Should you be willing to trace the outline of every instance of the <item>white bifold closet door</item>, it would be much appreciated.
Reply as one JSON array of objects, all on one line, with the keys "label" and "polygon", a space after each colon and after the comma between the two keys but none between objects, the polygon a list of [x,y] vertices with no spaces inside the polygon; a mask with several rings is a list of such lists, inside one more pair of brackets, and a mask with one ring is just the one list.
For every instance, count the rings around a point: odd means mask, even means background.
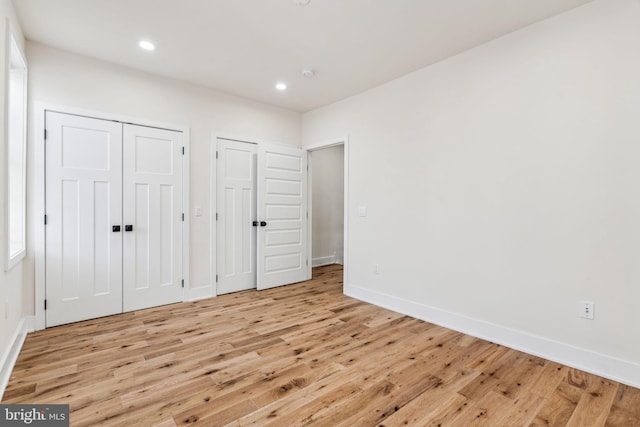
[{"label": "white bifold closet door", "polygon": [[46,132],[46,224],[45,229],[46,327],[182,301],[182,133],[48,111],[45,118]]},{"label": "white bifold closet door", "polygon": [[183,296],[182,279],[182,133],[149,127],[126,124],[123,130],[123,267],[123,312],[163,305],[181,301]]},{"label": "white bifold closet door", "polygon": [[308,264],[307,247],[307,183],[306,150],[281,146],[269,146],[218,138],[217,147],[217,295],[255,288],[264,289],[303,281],[307,279],[306,268]]},{"label": "white bifold closet door", "polygon": [[122,224],[122,127],[121,123],[63,114],[46,112],[46,224],[45,228],[46,310],[46,323],[48,327],[122,312],[122,232],[113,232],[113,226]]}]

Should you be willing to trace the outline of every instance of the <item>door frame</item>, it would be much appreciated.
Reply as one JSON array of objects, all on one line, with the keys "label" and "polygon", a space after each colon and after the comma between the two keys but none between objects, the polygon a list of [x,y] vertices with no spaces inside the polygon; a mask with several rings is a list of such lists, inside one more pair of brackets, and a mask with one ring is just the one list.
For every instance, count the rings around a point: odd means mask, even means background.
[{"label": "door frame", "polygon": [[[349,136],[340,137],[306,145],[302,148],[306,149],[308,154],[318,150],[342,145],[344,148],[344,191],[343,244],[343,289],[348,283],[348,270],[349,252],[348,248],[349,242],[349,149]],[[312,202],[313,156],[311,155],[308,164],[308,190],[307,194],[308,198],[308,203],[309,217],[307,234],[308,250],[309,257],[312,258],[312,242],[313,218],[312,214],[313,210]],[[309,281],[312,277],[312,262],[310,262],[308,268],[307,274]]]},{"label": "door frame", "polygon": [[35,309],[35,330],[45,329],[45,316],[44,303],[46,295],[45,256],[45,231],[44,218],[46,205],[45,200],[45,117],[47,111],[121,122],[182,132],[185,151],[183,158],[182,173],[183,196],[182,200],[185,219],[183,226],[182,251],[182,262],[183,276],[185,284],[184,301],[191,300],[189,267],[190,263],[189,245],[190,239],[190,166],[190,129],[186,126],[179,125],[123,115],[35,101],[34,106],[33,145],[33,175],[34,179],[33,196],[29,199],[33,204],[33,209],[29,219],[32,223],[34,260],[35,264],[35,293],[34,297]]}]

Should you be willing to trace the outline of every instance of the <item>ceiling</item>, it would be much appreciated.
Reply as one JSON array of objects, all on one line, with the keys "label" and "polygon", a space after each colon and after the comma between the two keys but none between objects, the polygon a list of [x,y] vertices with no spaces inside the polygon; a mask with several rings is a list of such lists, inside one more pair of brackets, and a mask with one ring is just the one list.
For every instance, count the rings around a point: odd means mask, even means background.
[{"label": "ceiling", "polygon": [[[204,86],[296,111],[305,112],[361,92],[533,23],[593,0],[311,0],[307,6],[300,6],[293,0],[13,0],[15,8],[27,38],[53,47]],[[157,48],[154,52],[143,51],[136,45],[141,38],[153,41]],[[302,67],[311,67],[317,71],[316,77],[309,79],[299,75]],[[285,92],[277,91],[274,87],[279,80],[289,85]]]}]

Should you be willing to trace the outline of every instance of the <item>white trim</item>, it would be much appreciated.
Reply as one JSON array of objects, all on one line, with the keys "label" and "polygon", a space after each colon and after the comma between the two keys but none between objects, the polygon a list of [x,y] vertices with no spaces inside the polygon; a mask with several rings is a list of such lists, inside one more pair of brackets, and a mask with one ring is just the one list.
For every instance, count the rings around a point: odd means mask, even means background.
[{"label": "white trim", "polygon": [[3,395],[10,378],[11,374],[28,333],[33,332],[34,328],[35,318],[32,316],[28,316],[20,319],[10,341],[10,345],[6,349],[0,360],[0,401]]},{"label": "white trim", "polygon": [[210,256],[209,267],[210,272],[209,277],[210,284],[201,288],[209,291],[203,293],[203,298],[217,296],[217,283],[215,279],[217,272],[217,221],[216,217],[217,211],[217,141],[220,135],[212,131],[209,146],[209,178],[210,188],[209,197],[210,203],[209,228]]},{"label": "white trim", "polygon": [[289,147],[287,148],[297,147],[303,149],[307,148],[293,145],[266,139],[252,136],[244,136],[227,132],[213,131],[211,135],[212,135],[214,142],[218,139],[223,139],[230,140],[238,142],[249,143],[264,146],[270,145],[278,147]]},{"label": "white trim", "polygon": [[185,217],[183,228],[182,255],[184,287],[183,296],[183,301],[187,301],[190,297],[190,214],[190,129],[186,126],[179,125],[117,114],[102,112],[35,101],[34,106],[33,144],[34,160],[34,214],[33,219],[35,263],[35,330],[45,329],[45,317],[44,302],[46,294],[45,271],[45,228],[44,224],[45,206],[45,143],[44,139],[45,123],[45,115],[47,111],[56,112],[106,120],[111,120],[129,124],[158,128],[182,132],[185,151],[183,158],[183,210]]},{"label": "white trim", "polygon": [[[188,134],[190,128],[179,124],[164,122],[143,118],[107,112],[60,105],[36,101],[35,106],[47,111],[55,112],[105,120],[109,120],[142,126],[153,127],[181,132]],[[36,108],[35,113],[37,114],[40,110]],[[41,139],[43,135],[35,135]]]},{"label": "white trim", "polygon": [[211,282],[207,288],[209,292],[203,294],[203,298],[210,297],[214,297],[218,295],[218,285],[216,281],[216,274],[218,274],[218,221],[215,216],[218,211],[218,160],[217,156],[218,150],[218,138],[224,138],[221,133],[211,132],[211,138],[209,141],[209,231],[209,282]]},{"label": "white trim", "polygon": [[316,143],[303,146],[308,151],[313,151],[326,148],[330,148],[336,146],[344,145],[348,138],[347,136],[343,136],[345,137],[336,138]]},{"label": "white trim", "polygon": [[[307,258],[313,258],[313,246],[312,244],[313,232],[313,155],[311,151],[307,150],[307,214],[306,212],[307,218]],[[307,264],[307,280],[312,280],[313,259],[311,265]]]},{"label": "white trim", "polygon": [[313,258],[312,261],[312,266],[315,267],[336,264],[336,256],[327,256],[325,257]]},{"label": "white trim", "polygon": [[[28,218],[27,211],[27,170],[28,134],[27,130],[28,114],[28,98],[27,94],[28,82],[28,70],[26,58],[24,53],[18,44],[12,28],[11,20],[7,18],[6,23],[5,46],[5,80],[4,84],[5,92],[4,106],[5,110],[5,130],[4,134],[5,146],[5,193],[6,201],[4,199],[6,224],[6,249],[5,271],[9,271],[23,260],[27,252],[27,222]],[[10,115],[12,66],[15,54],[24,73],[22,90],[23,100],[23,131],[21,143],[22,147],[21,171],[22,185],[22,227],[21,234],[22,246],[20,250],[11,256],[11,235],[10,210],[10,178],[11,174],[10,159],[10,131],[12,127]]]},{"label": "white trim", "polygon": [[[349,233],[349,140],[348,136],[341,137],[307,145],[304,146],[308,153],[320,149],[343,145],[344,149],[344,214],[343,225],[344,229],[343,244],[343,255],[340,264],[344,265],[343,274],[343,284],[349,283],[348,279]],[[308,187],[308,207],[309,211],[308,234],[308,252],[311,257],[312,251],[312,191],[311,187],[312,183],[312,159],[309,166]],[[308,276],[311,280],[311,264],[308,269]]]},{"label": "white trim", "polygon": [[183,143],[184,151],[182,167],[182,198],[184,218],[182,240],[182,280],[184,281],[183,296],[183,301],[191,300],[190,262],[190,224],[191,220],[190,207],[190,151],[191,146],[190,142],[190,128],[182,126],[181,130],[183,134]]},{"label": "white trim", "polygon": [[44,302],[46,295],[45,270],[45,227],[44,223],[45,207],[45,152],[44,137],[46,104],[39,102],[35,102],[33,119],[34,123],[33,144],[33,155],[34,163],[33,167],[34,181],[34,194],[33,201],[35,214],[32,217],[33,224],[31,224],[34,235],[34,241],[35,273],[34,277],[35,283],[35,329],[40,330],[45,329],[46,325]]},{"label": "white trim", "polygon": [[640,389],[640,364],[584,349],[521,331],[418,303],[350,284],[344,284],[344,290],[346,295],[387,309],[486,340],[520,351],[533,355],[635,387]]}]

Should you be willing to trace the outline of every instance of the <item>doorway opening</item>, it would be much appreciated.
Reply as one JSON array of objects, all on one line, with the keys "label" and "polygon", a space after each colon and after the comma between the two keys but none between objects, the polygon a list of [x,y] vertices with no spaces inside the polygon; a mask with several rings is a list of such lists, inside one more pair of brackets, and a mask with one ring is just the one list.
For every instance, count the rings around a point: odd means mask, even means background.
[{"label": "doorway opening", "polygon": [[[311,267],[317,267],[336,264],[344,266],[343,273],[343,280],[346,284],[347,269],[346,262],[348,254],[347,247],[348,205],[347,188],[348,171],[347,150],[347,141],[345,137],[328,143],[308,147],[310,223],[309,251],[311,255]],[[310,268],[309,279],[313,276]]]}]

